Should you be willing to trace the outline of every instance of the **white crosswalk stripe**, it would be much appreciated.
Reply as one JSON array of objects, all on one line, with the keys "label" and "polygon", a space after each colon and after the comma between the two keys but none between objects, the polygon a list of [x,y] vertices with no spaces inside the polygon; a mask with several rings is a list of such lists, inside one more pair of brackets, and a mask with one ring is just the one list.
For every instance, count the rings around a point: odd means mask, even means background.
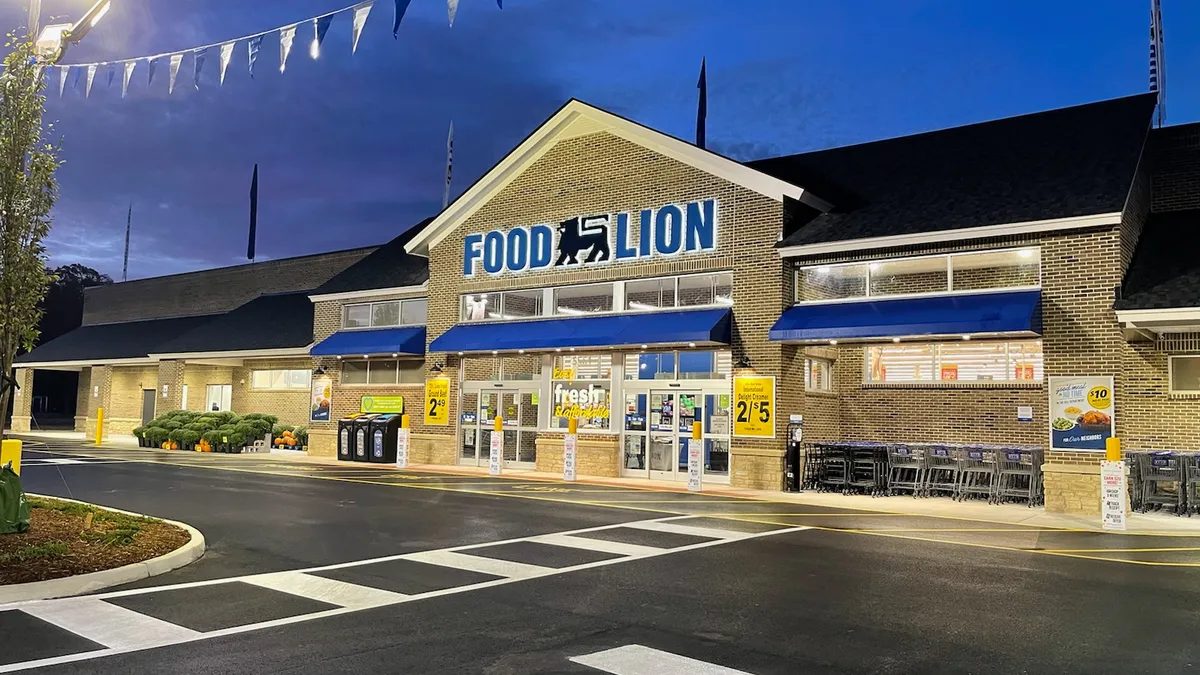
[{"label": "white crosswalk stripe", "polygon": [[25,612],[106,647],[123,650],[140,649],[185,641],[198,637],[200,633],[91,597],[82,597],[32,604],[20,608]]},{"label": "white crosswalk stripe", "polygon": [[[0,610],[20,610],[106,647],[97,651],[81,652],[31,661],[0,665],[1,673],[85,660],[121,653],[285,625],[367,609],[453,594],[535,578],[572,572],[750,539],[810,529],[806,527],[782,528],[766,532],[750,533],[686,524],[694,516],[674,516],[652,520],[635,521],[489,543],[402,554],[298,570],[108,592],[86,597],[0,605]],[[200,632],[106,602],[105,600],[240,582],[325,603],[334,608],[260,622]],[[500,578],[409,595],[328,578],[315,573],[404,560],[492,575]],[[479,555],[491,547],[526,542],[613,554],[617,557],[558,568]],[[704,541],[675,547],[623,543],[576,535],[630,527],[655,532],[703,536]],[[700,675],[727,675],[739,672],[728,670],[679,670],[690,660],[664,653],[668,657],[685,661],[665,661],[652,675],[688,672]],[[643,671],[609,671],[621,675],[640,675]]]},{"label": "white crosswalk stripe", "polygon": [[363,609],[397,603],[409,599],[406,595],[316,576],[300,572],[281,572],[244,578],[244,582],[265,588],[284,592],[348,608]]},{"label": "white crosswalk stripe", "polygon": [[745,671],[737,670],[659,650],[639,645],[628,645],[587,655],[569,658],[570,661],[614,675],[751,675]]}]

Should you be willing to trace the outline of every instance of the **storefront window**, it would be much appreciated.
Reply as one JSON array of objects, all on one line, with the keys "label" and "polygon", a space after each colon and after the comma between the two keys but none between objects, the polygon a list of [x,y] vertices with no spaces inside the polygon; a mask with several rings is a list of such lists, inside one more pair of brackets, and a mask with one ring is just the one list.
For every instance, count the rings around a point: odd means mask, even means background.
[{"label": "storefront window", "polygon": [[526,353],[525,355],[507,356],[500,357],[500,380],[530,380],[537,379],[541,372],[541,356]]},{"label": "storefront window", "polygon": [[611,379],[612,367],[612,356],[608,354],[580,354],[555,356],[552,379],[581,380]]},{"label": "storefront window", "polygon": [[815,302],[840,299],[862,297],[866,295],[868,268],[867,264],[854,264],[850,265],[826,265],[802,268],[798,274],[798,302]]},{"label": "storefront window", "polygon": [[678,306],[682,307],[695,306],[708,306],[718,304],[732,304],[731,298],[732,288],[732,273],[727,273],[716,274],[698,275],[680,277],[678,281]]},{"label": "storefront window", "polygon": [[625,358],[624,379],[629,380],[717,379],[729,379],[732,374],[732,353],[728,350],[703,351],[699,350],[689,350],[674,352],[644,352],[637,354],[627,354]]},{"label": "storefront window", "polygon": [[731,351],[680,351],[678,355],[678,379],[725,379],[731,376],[732,367]]},{"label": "storefront window", "polygon": [[344,309],[343,327],[347,329],[389,327],[405,325],[424,325],[426,321],[427,299],[413,299],[348,305]]},{"label": "storefront window", "polygon": [[832,362],[822,359],[808,359],[806,362],[805,377],[805,387],[807,391],[828,392],[832,391],[832,380],[831,376]]},{"label": "storefront window", "polygon": [[424,362],[420,359],[372,359],[368,360],[345,360],[341,362],[341,383],[347,385],[388,385],[420,383],[424,381]]},{"label": "storefront window", "polygon": [[978,290],[1002,288],[1039,286],[1040,282],[1040,250],[1034,247],[1008,250],[951,255],[952,285],[954,290]]},{"label": "storefront window", "polygon": [[515,319],[542,316],[543,293],[539,288],[534,290],[504,292],[502,296],[501,319]]},{"label": "storefront window", "polygon": [[[499,318],[498,312],[490,314],[488,310],[489,306],[490,298],[488,294],[469,294],[462,296],[462,309],[461,316],[463,321],[482,321],[492,318]],[[498,305],[499,296],[495,296]]]},{"label": "storefront window", "polygon": [[372,311],[372,321],[371,325],[374,327],[394,326],[399,324],[400,316],[400,303],[396,302],[384,302],[371,305]]},{"label": "storefront window", "polygon": [[425,325],[427,321],[427,311],[428,303],[426,299],[405,300],[401,306],[400,325]]},{"label": "storefront window", "polygon": [[253,370],[251,377],[251,388],[259,390],[288,390],[293,389],[306,390],[310,388],[311,372],[307,369],[296,369],[294,370]]},{"label": "storefront window", "polygon": [[370,304],[359,304],[345,306],[343,328],[363,328],[370,327],[371,317],[371,308]]},{"label": "storefront window", "polygon": [[1022,381],[1039,382],[1043,379],[1042,348],[1039,340],[1005,342],[999,341],[971,341],[919,344],[902,344],[871,346],[866,349],[866,382],[971,382]]},{"label": "storefront window", "polygon": [[632,311],[656,310],[662,308],[674,308],[676,303],[675,278],[656,279],[641,281],[630,281],[626,283],[626,309]]},{"label": "storefront window", "polygon": [[566,287],[554,289],[553,296],[556,315],[577,315],[608,312],[613,311],[613,285],[609,283]]},{"label": "storefront window", "polygon": [[578,429],[607,430],[611,428],[611,386],[612,356],[608,354],[558,355],[554,361],[551,384],[551,399],[552,407],[550,426],[557,429],[567,429],[570,417],[578,419]]},{"label": "storefront window", "polygon": [[627,354],[625,358],[624,379],[629,380],[636,380],[675,379],[675,365],[676,361],[674,352],[649,352],[651,353]]},{"label": "storefront window", "polygon": [[1200,394],[1200,356],[1169,356],[1170,388],[1171,393],[1194,394]]},{"label": "storefront window", "polygon": [[948,268],[945,256],[917,258],[875,262],[869,264],[869,287],[871,296],[901,295],[940,292],[945,292],[948,288]]}]

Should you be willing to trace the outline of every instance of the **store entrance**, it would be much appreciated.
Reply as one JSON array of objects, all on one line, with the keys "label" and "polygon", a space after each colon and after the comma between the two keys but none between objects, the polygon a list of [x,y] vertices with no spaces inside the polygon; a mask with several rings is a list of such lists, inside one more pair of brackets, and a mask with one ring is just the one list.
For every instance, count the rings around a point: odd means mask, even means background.
[{"label": "store entrance", "polygon": [[702,470],[706,476],[718,482],[728,482],[729,458],[728,395],[680,388],[676,389],[653,389],[626,392],[625,428],[622,457],[622,475],[681,482],[687,478],[687,452],[694,422],[701,422],[705,449]]},{"label": "store entrance", "polygon": [[458,464],[487,467],[496,416],[502,417],[503,423],[503,456],[505,468],[533,469],[536,461],[536,444],[539,396],[538,390],[527,383],[509,387],[503,383],[465,383],[462,398],[461,438]]}]

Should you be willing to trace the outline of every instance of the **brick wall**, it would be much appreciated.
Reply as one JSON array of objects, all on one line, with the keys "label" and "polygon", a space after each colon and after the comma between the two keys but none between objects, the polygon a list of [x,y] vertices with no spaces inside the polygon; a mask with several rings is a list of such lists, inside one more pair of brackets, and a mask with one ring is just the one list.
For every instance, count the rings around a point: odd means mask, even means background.
[{"label": "brick wall", "polygon": [[89,407],[89,401],[91,397],[91,368],[83,368],[79,373],[74,422],[74,431],[79,432],[85,431]]},{"label": "brick wall", "polygon": [[1200,122],[1151,130],[1148,141],[1149,156],[1152,160],[1152,193],[1151,209],[1156,212],[1200,208]]},{"label": "brick wall", "polygon": [[[612,135],[599,133],[562,141],[536,161],[434,248],[430,256],[429,307],[429,339],[434,339],[458,322],[460,294],[711,271],[734,272],[734,358],[747,353],[757,373],[777,376],[779,408],[776,440],[733,439],[732,482],[740,485],[779,488],[787,411],[803,408],[802,372],[794,364],[795,348],[767,341],[767,332],[792,296],[791,272],[772,248],[780,233],[781,204]],[[584,269],[549,269],[467,280],[462,276],[463,237],[468,233],[540,223],[554,223],[583,214],[627,212],[709,198],[718,199],[719,218],[718,251],[643,262],[618,262]],[[450,419],[459,419],[457,386],[459,359],[453,355],[434,355],[446,359],[446,372],[452,383]],[[428,430],[454,449],[456,426]]]},{"label": "brick wall", "polygon": [[18,387],[13,394],[13,411],[11,421],[11,429],[16,432],[30,431],[32,416],[31,412],[33,393],[33,381],[35,370],[26,368],[16,368],[13,374]]},{"label": "brick wall", "polygon": [[[155,365],[145,366],[111,366],[111,375],[107,392],[102,391],[101,399],[106,399],[105,422],[105,435],[130,434],[132,429],[142,424],[142,400],[143,390],[158,389],[159,366]],[[156,414],[164,411],[159,403],[161,394],[156,390]]]},{"label": "brick wall", "polygon": [[232,369],[231,375],[233,383],[231,402],[233,410],[239,414],[254,413],[263,413],[277,416],[281,424],[297,426],[307,425],[309,420],[309,402],[311,389],[295,390],[260,390],[253,387],[252,372],[256,370],[278,370],[282,369],[309,370],[313,368],[311,359],[306,357],[285,359],[264,359],[246,360],[242,367]]},{"label": "brick wall", "polygon": [[85,292],[83,324],[107,323],[215,313],[229,311],[263,294],[314,289],[375,249],[371,247],[306,256],[151,278],[88,288]]}]

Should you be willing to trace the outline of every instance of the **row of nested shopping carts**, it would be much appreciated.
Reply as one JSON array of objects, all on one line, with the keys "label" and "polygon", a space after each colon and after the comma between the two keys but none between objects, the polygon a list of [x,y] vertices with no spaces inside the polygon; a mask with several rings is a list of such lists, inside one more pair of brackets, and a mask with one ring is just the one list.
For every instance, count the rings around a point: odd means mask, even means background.
[{"label": "row of nested shopping carts", "polygon": [[805,444],[801,488],[829,492],[856,493],[878,496],[908,493],[916,497],[944,495],[961,501],[968,498],[986,499],[990,503],[1021,501],[1031,506],[1043,504],[1042,466],[1042,448],[1035,446],[1016,446],[932,443],[819,442]]},{"label": "row of nested shopping carts", "polygon": [[1132,510],[1144,513],[1152,510],[1171,512],[1177,515],[1200,513],[1200,453],[1186,453],[1170,451],[1132,451],[1123,453],[1129,472],[1130,502]]}]

